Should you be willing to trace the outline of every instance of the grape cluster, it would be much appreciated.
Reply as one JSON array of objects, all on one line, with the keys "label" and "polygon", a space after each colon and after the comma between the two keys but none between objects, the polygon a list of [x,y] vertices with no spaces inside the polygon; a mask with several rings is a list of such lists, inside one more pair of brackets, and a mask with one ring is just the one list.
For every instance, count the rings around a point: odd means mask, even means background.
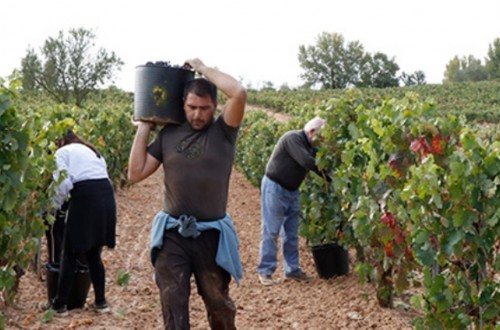
[{"label": "grape cluster", "polygon": [[177,65],[171,65],[170,61],[158,61],[154,62],[148,61],[145,66],[165,67],[170,68],[181,68],[181,66]]}]

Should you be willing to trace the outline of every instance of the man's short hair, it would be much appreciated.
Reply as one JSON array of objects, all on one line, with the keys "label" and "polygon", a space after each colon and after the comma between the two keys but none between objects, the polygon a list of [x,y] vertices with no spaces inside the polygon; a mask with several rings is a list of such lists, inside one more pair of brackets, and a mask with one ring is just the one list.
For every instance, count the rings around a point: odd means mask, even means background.
[{"label": "man's short hair", "polygon": [[304,131],[307,133],[311,131],[312,130],[317,130],[321,128],[324,125],[325,121],[325,120],[317,116],[315,117],[309,121],[308,121],[304,127]]},{"label": "man's short hair", "polygon": [[210,96],[214,103],[217,103],[217,87],[212,83],[206,79],[202,78],[199,78],[188,81],[184,89],[183,99],[185,100],[190,92],[200,97]]}]

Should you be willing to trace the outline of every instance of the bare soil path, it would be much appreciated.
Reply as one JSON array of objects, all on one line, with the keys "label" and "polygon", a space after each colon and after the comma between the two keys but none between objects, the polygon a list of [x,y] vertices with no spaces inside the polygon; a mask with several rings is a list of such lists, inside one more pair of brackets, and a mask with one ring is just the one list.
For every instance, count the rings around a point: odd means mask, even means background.
[{"label": "bare soil path", "polygon": [[[258,261],[260,233],[260,190],[252,186],[237,170],[233,170],[230,185],[229,212],[233,218],[240,240],[240,252],[245,273],[239,288],[233,281],[231,285],[231,295],[237,306],[236,322],[238,329],[311,329],[411,329],[410,321],[416,314],[400,309],[384,309],[379,307],[376,301],[374,288],[371,284],[361,285],[351,267],[349,275],[327,280],[318,278],[311,253],[304,241],[300,242],[301,263],[305,271],[314,277],[310,283],[284,281],[272,287],[264,287],[260,285],[255,271]],[[107,296],[112,314],[100,315],[86,308],[79,310],[71,310],[68,317],[54,319],[46,323],[41,322],[44,312],[41,307],[47,300],[46,283],[30,270],[22,278],[15,306],[6,308],[2,307],[6,320],[7,329],[162,329],[163,325],[157,288],[153,280],[148,247],[151,220],[160,208],[162,196],[162,173],[159,171],[148,179],[116,193],[118,206],[117,247],[113,250],[104,250],[103,255],[107,272]],[[209,329],[203,304],[193,285],[191,301],[191,329]],[[132,276],[127,286],[120,286],[116,282],[119,272],[126,272]],[[92,288],[86,300],[89,305],[93,301]]]}]

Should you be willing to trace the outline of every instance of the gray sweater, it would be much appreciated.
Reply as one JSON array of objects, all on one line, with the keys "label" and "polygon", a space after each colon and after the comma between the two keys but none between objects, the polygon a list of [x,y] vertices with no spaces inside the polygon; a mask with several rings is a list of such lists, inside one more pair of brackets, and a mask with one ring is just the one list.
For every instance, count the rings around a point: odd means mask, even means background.
[{"label": "gray sweater", "polygon": [[303,130],[293,130],[287,132],[279,139],[267,164],[265,174],[272,180],[288,190],[295,190],[299,188],[308,171],[312,170],[320,175],[320,172],[317,167],[315,159],[316,151],[312,146]]}]

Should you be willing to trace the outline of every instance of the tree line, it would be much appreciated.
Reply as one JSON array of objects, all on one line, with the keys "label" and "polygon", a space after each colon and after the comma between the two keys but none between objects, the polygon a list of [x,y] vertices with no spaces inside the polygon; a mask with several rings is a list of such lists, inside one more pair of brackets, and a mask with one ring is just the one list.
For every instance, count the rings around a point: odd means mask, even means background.
[{"label": "tree line", "polygon": [[[402,72],[398,77],[399,66],[394,58],[380,52],[373,54],[364,51],[363,45],[358,41],[347,42],[341,34],[323,32],[318,37],[315,45],[300,45],[298,59],[301,67],[305,72],[300,76],[305,82],[304,87],[318,87],[324,89],[340,89],[348,87],[371,87],[375,88],[398,87],[400,82],[406,86],[427,84],[425,74],[421,69],[411,73]],[[460,58],[456,55],[446,66],[443,83],[450,83],[491,80],[500,79],[500,38],[497,38],[490,44],[484,66],[480,60],[471,55]]]},{"label": "tree line", "polygon": [[[28,49],[26,56],[22,58],[20,71],[24,90],[44,90],[58,102],[81,106],[91,91],[100,88],[113,79],[115,72],[120,70],[124,62],[114,53],[101,48],[96,50],[94,42],[96,35],[91,31],[84,28],[70,29],[66,35],[62,30],[57,37],[48,38],[38,52],[32,48]],[[381,52],[368,53],[359,41],[346,41],[342,34],[322,32],[318,37],[315,45],[300,45],[298,51],[298,60],[303,72],[300,76],[304,82],[301,88],[341,89],[351,87],[361,87],[381,88],[427,84],[425,74],[421,69],[411,73],[404,72],[398,74],[400,68],[395,59]],[[471,55],[460,57],[456,56],[449,61],[444,74],[443,83],[471,82],[500,79],[500,37],[490,44],[485,63]],[[264,84],[265,88],[275,89],[270,82]]]},{"label": "tree line", "polygon": [[500,38],[496,38],[489,46],[484,65],[480,59],[478,59],[471,55],[460,57],[456,56],[452,59],[451,59],[446,67],[445,76],[443,81],[444,83],[465,82],[470,82],[500,79]]}]

